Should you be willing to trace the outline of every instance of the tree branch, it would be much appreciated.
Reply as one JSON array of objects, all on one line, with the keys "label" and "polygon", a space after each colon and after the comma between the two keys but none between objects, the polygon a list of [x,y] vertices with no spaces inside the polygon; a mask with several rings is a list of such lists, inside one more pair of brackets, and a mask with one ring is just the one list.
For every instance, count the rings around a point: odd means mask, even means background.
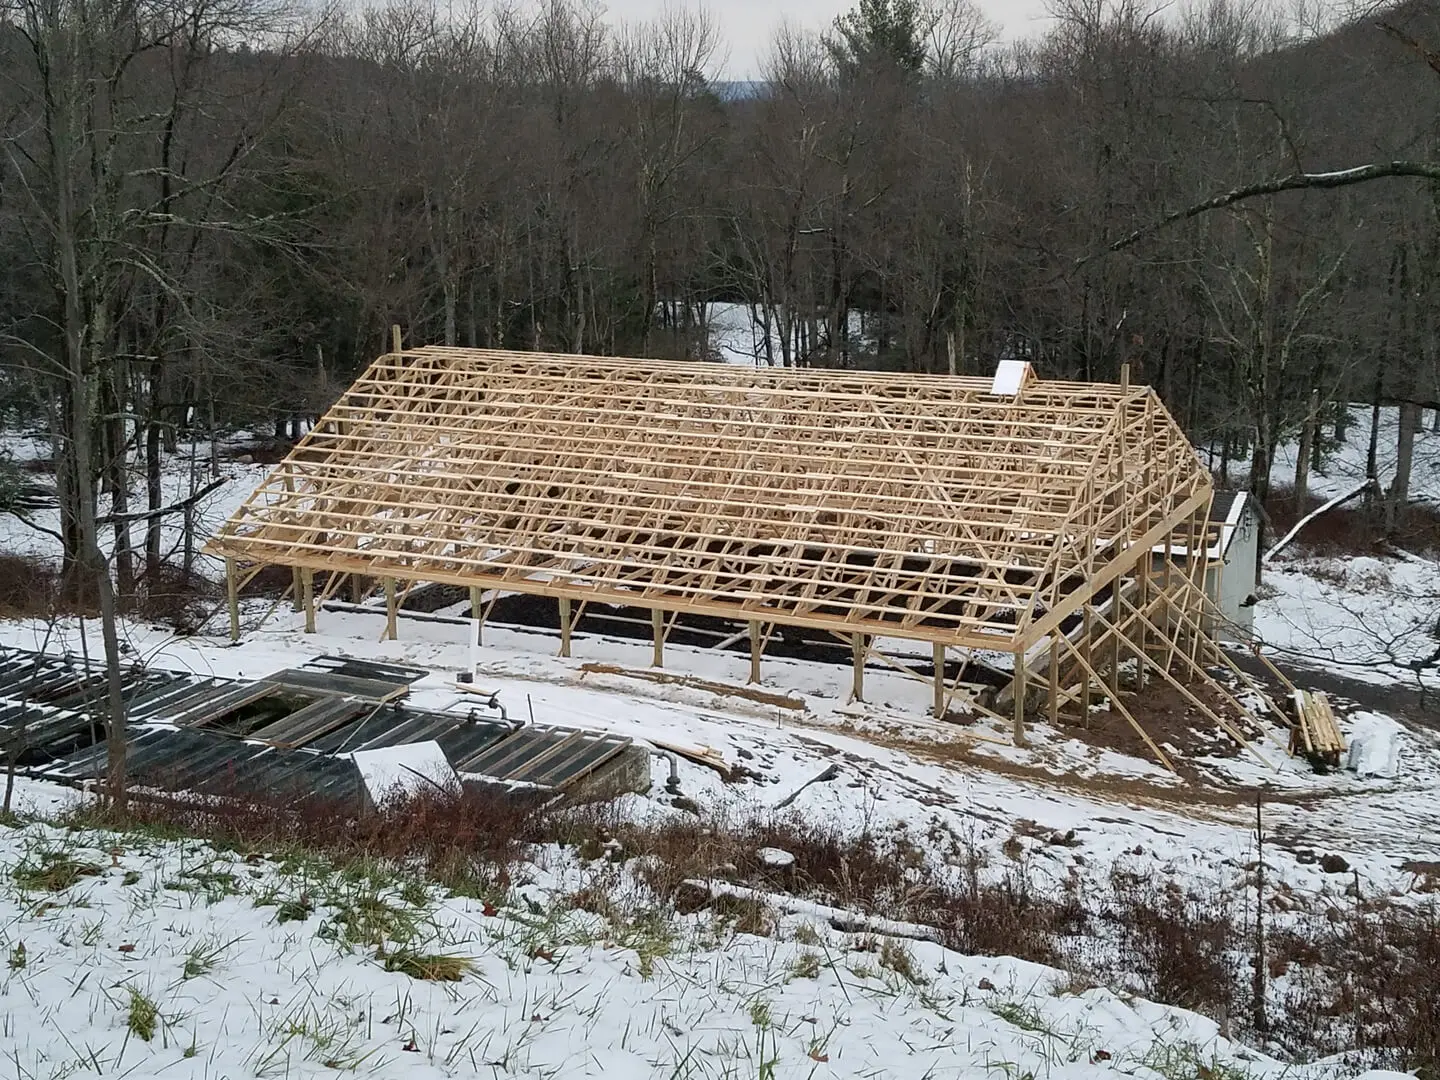
[{"label": "tree branch", "polygon": [[96,519],[97,524],[114,524],[142,520],[152,520],[187,508],[227,482],[227,478],[220,478],[212,481],[186,498],[166,507],[117,515],[106,515]]},{"label": "tree branch", "polygon": [[1293,190],[1338,188],[1385,178],[1419,178],[1435,181],[1440,179],[1440,163],[1398,160],[1374,163],[1343,170],[1319,173],[1296,173],[1239,187],[1165,216],[1134,231],[1109,245],[1107,251],[1114,252],[1125,249],[1177,222],[1258,197]]}]

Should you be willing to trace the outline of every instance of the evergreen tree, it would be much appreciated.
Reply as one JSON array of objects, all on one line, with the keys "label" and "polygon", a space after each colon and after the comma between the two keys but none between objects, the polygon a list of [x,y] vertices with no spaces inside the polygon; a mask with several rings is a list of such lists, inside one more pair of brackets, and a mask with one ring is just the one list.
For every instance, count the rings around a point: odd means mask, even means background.
[{"label": "evergreen tree", "polygon": [[926,55],[923,11],[918,0],[860,0],[855,8],[836,18],[832,34],[825,35],[825,45],[841,75],[853,77],[868,69],[892,67],[908,75],[918,75],[924,64]]}]

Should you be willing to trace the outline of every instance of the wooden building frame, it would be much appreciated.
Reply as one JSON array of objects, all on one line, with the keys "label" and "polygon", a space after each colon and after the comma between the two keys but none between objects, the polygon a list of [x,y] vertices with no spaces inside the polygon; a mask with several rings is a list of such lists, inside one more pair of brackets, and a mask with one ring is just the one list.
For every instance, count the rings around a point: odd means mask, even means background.
[{"label": "wooden building frame", "polygon": [[653,611],[656,664],[676,613],[702,613],[748,624],[755,680],[765,642],[777,624],[838,634],[855,650],[855,697],[863,694],[863,664],[892,639],[930,643],[935,661],[934,710],[943,715],[964,680],[945,678],[946,657],[1001,653],[1012,657],[1014,732],[1022,740],[1025,709],[1037,691],[1052,715],[1104,693],[1117,699],[1120,670],[1154,671],[1184,687],[1218,658],[1203,628],[1203,568],[1152,556],[1176,543],[1195,551],[1204,545],[1213,483],[1184,434],[1148,387],[1026,380],[1015,394],[997,394],[989,380],[909,374],[752,368],[717,364],[429,347],[394,351],[377,359],[211,540],[207,550],[227,560],[234,635],[241,574],[270,564],[294,567],[293,596],[314,629],[315,572],[383,585],[392,637],[400,583],[437,582],[468,586],[474,599],[495,589],[555,597],[561,606],[562,653],[568,655],[575,606],[598,601]]}]

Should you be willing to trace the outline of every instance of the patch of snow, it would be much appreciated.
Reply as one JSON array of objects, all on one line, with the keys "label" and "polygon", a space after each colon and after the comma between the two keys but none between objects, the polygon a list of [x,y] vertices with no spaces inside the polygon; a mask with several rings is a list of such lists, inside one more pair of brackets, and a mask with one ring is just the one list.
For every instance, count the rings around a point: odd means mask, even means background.
[{"label": "patch of snow", "polygon": [[[1357,404],[1349,408],[1344,442],[1326,454],[1320,468],[1310,472],[1308,486],[1311,494],[1322,499],[1333,498],[1366,479],[1372,412],[1369,405]],[[1415,435],[1410,490],[1413,499],[1440,501],[1440,436],[1425,422]],[[1399,407],[1383,407],[1380,411],[1377,438],[1376,473],[1382,485],[1388,485],[1395,473],[1398,450]],[[1278,487],[1293,483],[1299,450],[1298,435],[1277,447],[1271,481]],[[1241,486],[1248,479],[1249,459],[1231,464],[1229,478],[1231,486]],[[1333,424],[1324,426],[1326,438],[1333,434]],[[1211,467],[1218,467],[1218,456],[1211,453]]]},{"label": "patch of snow", "polygon": [[1431,656],[1440,644],[1435,635],[1440,609],[1440,564],[1422,558],[1320,558],[1286,553],[1265,571],[1265,596],[1255,606],[1255,634],[1260,641],[1298,661],[1332,668],[1358,680],[1380,684],[1402,681],[1416,685],[1415,670],[1406,666]]},{"label": "patch of snow", "polygon": [[[788,915],[776,939],[731,932],[717,940],[708,912],[674,919],[659,955],[642,956],[602,915],[575,909],[568,899],[594,872],[550,848],[504,904],[388,888],[379,893],[290,861],[254,860],[194,843],[32,825],[0,830],[0,865],[10,868],[55,851],[94,871],[60,894],[27,892],[8,872],[0,885],[0,941],[12,959],[6,972],[6,1061],[20,1077],[111,1076],[202,1078],[316,1077],[350,1073],[386,1080],[487,1076],[620,1077],[695,1075],[953,1077],[993,1074],[1088,1078],[1155,1076],[1157,1060],[1192,1060],[1211,1072],[1260,1080],[1321,1080],[1336,1075],[1330,1066],[1287,1064],[1225,1038],[1215,1023],[1197,1014],[1100,989],[1058,992],[1068,981],[1058,970],[1012,959],[965,957],[926,940],[902,943],[913,983],[854,950],[862,938],[807,914]],[[400,952],[465,957],[473,967],[455,982],[414,979],[385,962]],[[400,940],[348,940],[342,929],[360,902],[414,915],[395,923]]]}]

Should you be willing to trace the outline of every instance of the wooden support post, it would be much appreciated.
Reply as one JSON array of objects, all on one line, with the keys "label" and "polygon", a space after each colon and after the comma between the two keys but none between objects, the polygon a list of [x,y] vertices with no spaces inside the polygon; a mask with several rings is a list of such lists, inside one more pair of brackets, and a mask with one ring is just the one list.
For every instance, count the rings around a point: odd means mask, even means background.
[{"label": "wooden support post", "polygon": [[749,621],[748,626],[750,649],[750,666],[749,683],[756,684],[761,683],[761,658],[763,649],[762,624],[757,621]]},{"label": "wooden support post", "polygon": [[[297,613],[302,610],[302,590],[301,571],[298,566],[292,566],[292,611]],[[294,481],[292,472],[287,470],[283,476],[283,485],[286,492],[293,494],[294,490]]]},{"label": "wooden support post", "polygon": [[1017,649],[1014,654],[1013,693],[1013,703],[1014,709],[1012,739],[1016,746],[1024,746],[1026,742],[1024,723],[1024,715],[1026,692],[1025,665],[1025,653],[1023,649]]},{"label": "wooden support post", "polygon": [[1082,683],[1080,701],[1081,722],[1088,728],[1089,724],[1091,695],[1091,679],[1089,671],[1092,665],[1091,641],[1093,634],[1093,617],[1091,604],[1087,603],[1083,609],[1083,634],[1080,646],[1082,654],[1081,659],[1086,668],[1080,672]]},{"label": "wooden support post", "polygon": [[240,620],[238,598],[238,587],[236,574],[235,559],[226,557],[225,563],[230,639],[232,643],[240,641]]},{"label": "wooden support post", "polygon": [[352,603],[359,604],[363,601],[368,590],[366,578],[360,574],[356,573],[350,575],[349,586]]},{"label": "wooden support post", "polygon": [[305,617],[305,625],[304,629],[306,633],[316,633],[316,627],[314,584],[314,571],[309,568],[302,568],[302,600]]},{"label": "wooden support post", "polygon": [[934,669],[933,680],[934,697],[933,714],[936,719],[943,719],[946,712],[946,678],[945,674],[946,648],[942,643],[936,642],[932,644],[932,657]]},{"label": "wooden support post", "polygon": [[[1147,638],[1144,623],[1137,623],[1131,639],[1136,660],[1136,691],[1143,691],[1146,683],[1147,655]],[[1139,612],[1145,612],[1149,599],[1150,574],[1153,554],[1147,550],[1141,563],[1137,563],[1137,590],[1135,610]]]},{"label": "wooden support post", "polygon": [[386,639],[393,641],[398,639],[397,622],[397,609],[396,580],[387,576],[384,580],[384,589],[386,613]]},{"label": "wooden support post", "polygon": [[391,331],[392,353],[400,353],[402,350],[402,332],[399,324],[392,324]]},{"label": "wooden support post", "polygon": [[[1121,659],[1121,642],[1119,632],[1112,628],[1110,634],[1110,662],[1107,674],[1108,688],[1112,701],[1119,698],[1119,671]],[[1113,602],[1111,606],[1111,624],[1118,624],[1123,606],[1122,593],[1122,579],[1116,579],[1113,586]]]},{"label": "wooden support post", "polygon": [[864,634],[855,633],[851,637],[852,651],[853,679],[852,686],[852,700],[857,701],[864,701],[864,669],[866,657],[866,644]]},{"label": "wooden support post", "polygon": [[482,589],[478,586],[469,586],[470,619],[478,619],[481,617],[482,595]]},{"label": "wooden support post", "polygon": [[1049,671],[1049,704],[1048,708],[1049,720],[1052,727],[1058,726],[1058,714],[1060,697],[1059,670],[1060,646],[1058,640],[1053,639],[1063,636],[1058,629],[1051,641]]},{"label": "wooden support post", "polygon": [[665,635],[664,622],[664,613],[656,607],[651,613],[653,641],[653,666],[658,668],[663,667],[663,651]]},{"label": "wooden support post", "polygon": [[572,622],[570,597],[561,596],[559,600],[560,643],[560,656],[566,658],[571,657],[571,634]]}]

